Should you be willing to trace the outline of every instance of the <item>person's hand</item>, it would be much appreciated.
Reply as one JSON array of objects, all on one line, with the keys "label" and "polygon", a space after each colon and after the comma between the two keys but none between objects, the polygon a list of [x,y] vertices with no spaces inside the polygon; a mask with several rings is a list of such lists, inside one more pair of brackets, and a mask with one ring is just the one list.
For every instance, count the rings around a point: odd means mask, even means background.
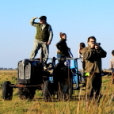
[{"label": "person's hand", "polygon": [[39,17],[33,17],[33,19],[37,19]]},{"label": "person's hand", "polygon": [[49,41],[45,44],[50,45],[51,43]]},{"label": "person's hand", "polygon": [[99,46],[97,45],[95,45],[95,49],[99,49]]},{"label": "person's hand", "polygon": [[60,50],[57,50],[57,52],[60,52]]}]

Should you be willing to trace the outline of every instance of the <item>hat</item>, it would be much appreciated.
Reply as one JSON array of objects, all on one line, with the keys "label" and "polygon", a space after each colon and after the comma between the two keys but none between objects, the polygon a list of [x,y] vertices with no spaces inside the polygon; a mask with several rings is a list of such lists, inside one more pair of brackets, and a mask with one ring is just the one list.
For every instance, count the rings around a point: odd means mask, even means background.
[{"label": "hat", "polygon": [[46,16],[42,16],[38,19],[42,19],[46,20],[48,18]]}]

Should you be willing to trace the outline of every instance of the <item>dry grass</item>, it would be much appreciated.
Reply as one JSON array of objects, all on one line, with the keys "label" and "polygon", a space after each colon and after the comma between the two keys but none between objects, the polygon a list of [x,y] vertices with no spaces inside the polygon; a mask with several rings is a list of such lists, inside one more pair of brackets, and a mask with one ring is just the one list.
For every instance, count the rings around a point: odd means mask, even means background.
[{"label": "dry grass", "polygon": [[[41,98],[40,93],[41,95],[41,91],[36,91],[36,93],[35,97],[32,101],[24,100],[20,100],[18,96],[17,94],[16,96],[17,90],[18,89],[14,89],[13,96],[13,100],[11,101],[5,101],[0,97],[0,114],[114,114],[114,91],[114,85],[111,84],[111,76],[104,76],[103,78],[102,89],[101,91],[103,96],[102,97],[99,104],[93,102],[92,100],[91,104],[90,102],[87,108],[87,102],[86,104],[85,100],[78,100],[62,102],[44,102],[43,99],[39,99]],[[16,83],[17,73],[14,69],[14,71],[10,70],[12,71],[5,70],[7,71],[0,71],[0,84],[1,84],[5,81],[11,81],[12,83]],[[74,95],[80,95],[84,94],[85,91],[81,90],[82,91],[76,91],[75,90]],[[1,85],[0,87],[0,94],[1,96]]]}]

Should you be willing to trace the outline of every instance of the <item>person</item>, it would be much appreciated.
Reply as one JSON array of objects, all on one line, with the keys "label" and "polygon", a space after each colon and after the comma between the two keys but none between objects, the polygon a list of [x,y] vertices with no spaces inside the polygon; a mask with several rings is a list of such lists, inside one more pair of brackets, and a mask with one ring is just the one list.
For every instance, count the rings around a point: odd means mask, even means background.
[{"label": "person", "polygon": [[110,68],[112,71],[112,84],[114,84],[114,50],[112,50],[112,56],[113,56],[110,61]]},{"label": "person", "polygon": [[83,82],[85,82],[83,85],[84,86],[86,86],[86,78],[84,75],[84,69],[85,61],[84,63],[83,58],[82,51],[86,46],[84,42],[82,42],[79,44],[78,57],[80,60],[81,58],[82,67],[82,71],[79,71],[80,75],[80,80]]},{"label": "person", "polygon": [[[82,52],[80,52],[84,49],[82,48],[85,48],[85,43],[81,42],[79,45],[78,55],[78,59],[79,58],[83,58]],[[83,60],[84,59],[82,59],[82,60]]]},{"label": "person", "polygon": [[86,99],[87,101],[94,98],[94,99],[98,99],[100,94],[100,90],[102,81],[101,73],[102,71],[102,67],[101,58],[105,58],[107,54],[107,52],[103,50],[101,46],[96,43],[96,38],[94,36],[90,36],[87,41],[88,45],[88,47],[86,47],[82,50],[83,60],[85,63],[84,70],[85,76],[89,76],[87,77],[86,88]]},{"label": "person", "polygon": [[51,43],[53,37],[53,33],[51,25],[47,23],[47,18],[46,16],[42,16],[38,19],[40,19],[40,22],[38,23],[35,22],[35,19],[37,19],[37,17],[32,18],[30,22],[32,26],[36,27],[36,33],[34,42],[34,46],[32,51],[31,54],[30,59],[34,59],[36,55],[37,54],[39,49],[41,48],[41,56],[43,60],[44,66],[46,63],[48,58],[49,52],[49,46]]},{"label": "person", "polygon": [[[69,57],[73,56],[71,52],[69,47],[67,45],[66,40],[67,42],[67,37],[66,33],[64,33],[60,32],[59,36],[60,34],[60,41],[56,44],[57,50],[58,48],[57,53],[57,58],[62,58],[60,57],[67,58],[71,58]],[[70,65],[70,60],[66,60],[66,64],[67,66]]]},{"label": "person", "polygon": [[66,57],[70,57],[70,55],[68,51],[71,49],[67,46],[66,40],[67,42],[67,35],[64,33],[60,32],[60,41],[56,44],[57,50],[58,48],[57,53],[57,58]]},{"label": "person", "polygon": [[[79,59],[80,57],[82,64],[82,68],[84,69],[85,62],[83,60],[82,50],[85,48],[85,43],[81,42],[79,45],[78,56]],[[83,74],[83,73],[82,72],[82,74]]]}]

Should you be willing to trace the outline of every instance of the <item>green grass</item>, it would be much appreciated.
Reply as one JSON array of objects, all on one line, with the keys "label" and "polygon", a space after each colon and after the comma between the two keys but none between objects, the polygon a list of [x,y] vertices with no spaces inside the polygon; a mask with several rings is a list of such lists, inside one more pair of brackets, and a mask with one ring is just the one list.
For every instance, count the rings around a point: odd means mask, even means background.
[{"label": "green grass", "polygon": [[[0,114],[114,114],[114,85],[111,84],[111,76],[104,76],[102,82],[102,87],[101,92],[103,96],[102,97],[99,104],[94,103],[93,101],[89,103],[88,107],[87,108],[87,104],[84,99],[78,100],[68,101],[62,102],[64,101],[58,102],[44,102],[41,95],[42,94],[41,91],[37,90],[34,98],[32,101],[26,100],[20,100],[17,94],[15,94],[19,91],[16,89],[14,89],[13,95],[13,99],[10,101],[5,101],[0,97],[0,110]],[[1,84],[4,82],[5,81],[11,81],[11,83],[16,84],[17,74],[17,72],[15,71],[11,71],[5,70],[7,71],[0,71],[0,84]],[[74,97],[76,95],[84,95],[85,93],[84,89],[79,91],[75,91],[74,93]],[[1,86],[2,85],[0,85],[0,95],[1,97]]]}]

